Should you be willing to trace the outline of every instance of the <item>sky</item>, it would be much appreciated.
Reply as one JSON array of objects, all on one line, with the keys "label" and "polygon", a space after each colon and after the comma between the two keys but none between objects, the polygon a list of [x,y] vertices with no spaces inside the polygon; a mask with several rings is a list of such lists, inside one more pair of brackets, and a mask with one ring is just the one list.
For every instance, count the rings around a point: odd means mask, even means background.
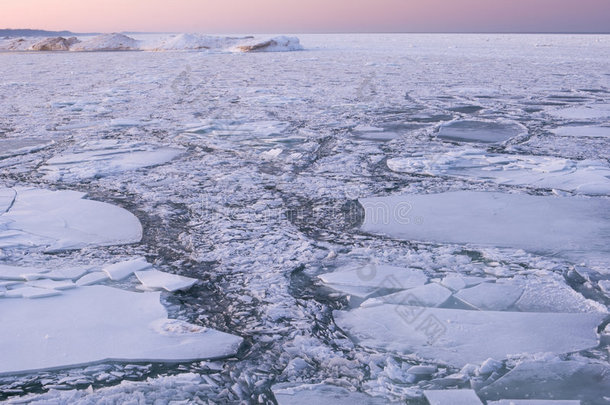
[{"label": "sky", "polygon": [[0,0],[0,28],[29,28],[83,32],[140,31],[153,32],[252,33],[356,32],[610,32],[610,0]]}]

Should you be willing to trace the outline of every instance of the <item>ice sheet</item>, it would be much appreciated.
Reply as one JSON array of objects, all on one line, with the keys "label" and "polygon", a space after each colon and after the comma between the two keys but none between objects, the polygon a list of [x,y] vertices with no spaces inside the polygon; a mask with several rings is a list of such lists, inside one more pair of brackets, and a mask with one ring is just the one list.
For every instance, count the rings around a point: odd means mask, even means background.
[{"label": "ice sheet", "polygon": [[49,251],[77,249],[87,246],[102,246],[140,242],[142,235],[142,228],[138,219],[131,213],[119,207],[110,204],[84,199],[85,194],[73,191],[56,191],[20,188],[16,189],[17,195],[15,201],[10,210],[0,216],[0,248],[46,247]]},{"label": "ice sheet", "polygon": [[173,274],[163,272],[156,270],[148,270],[146,271],[136,271],[135,274],[138,279],[146,288],[153,289],[164,289],[170,292],[189,289],[199,280],[191,278]]},{"label": "ice sheet", "polygon": [[610,195],[610,168],[606,162],[588,160],[576,161],[552,157],[538,156],[492,154],[480,149],[464,149],[440,155],[429,155],[389,159],[387,164],[390,169],[397,172],[420,173],[438,176],[457,176],[471,179],[488,180],[501,184],[527,186],[541,188],[550,188],[592,195]]},{"label": "ice sheet", "polygon": [[335,405],[352,405],[356,404],[369,405],[377,405],[386,404],[389,402],[380,398],[375,398],[362,393],[350,391],[341,387],[323,384],[276,384],[271,388],[279,405],[307,405],[325,403],[329,403]]},{"label": "ice sheet", "polygon": [[489,143],[502,143],[514,137],[526,134],[528,129],[514,122],[501,122],[466,120],[459,120],[442,125],[438,132],[438,137],[446,140],[462,142]]},{"label": "ice sheet", "polygon": [[424,391],[424,395],[428,401],[430,405],[484,405],[476,394],[474,390],[461,389],[459,390],[428,390]]},{"label": "ice sheet", "polygon": [[0,373],[15,373],[30,370],[48,369],[95,362],[109,359],[139,361],[183,361],[199,359],[224,357],[235,353],[243,340],[239,337],[175,320],[168,320],[166,311],[159,301],[159,292],[135,293],[104,286],[91,286],[65,291],[60,296],[34,300],[8,299],[0,300],[3,326],[0,330]]},{"label": "ice sheet", "polygon": [[480,363],[488,358],[503,359],[510,355],[545,352],[562,353],[577,351],[593,347],[599,343],[596,328],[606,315],[599,313],[532,313],[481,311],[417,307],[412,307],[401,305],[386,304],[365,308],[359,308],[349,311],[334,311],[335,322],[359,344],[374,348],[414,354],[421,358],[444,362],[457,367],[461,367],[468,363]]},{"label": "ice sheet", "polygon": [[516,248],[544,254],[563,256],[578,261],[589,260],[599,263],[610,263],[610,201],[600,198],[592,198],[520,195],[489,192],[459,191],[434,194],[380,197],[360,199],[366,213],[362,229],[367,232],[386,235],[399,239]]}]

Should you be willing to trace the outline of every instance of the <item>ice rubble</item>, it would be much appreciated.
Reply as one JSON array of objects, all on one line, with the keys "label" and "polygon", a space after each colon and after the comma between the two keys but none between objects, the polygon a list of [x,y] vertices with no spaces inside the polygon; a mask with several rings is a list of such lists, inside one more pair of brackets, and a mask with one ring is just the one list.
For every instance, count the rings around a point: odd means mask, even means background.
[{"label": "ice rubble", "polygon": [[303,405],[318,404],[327,402],[334,405],[352,405],[356,404],[369,405],[375,405],[388,404],[387,400],[379,398],[375,398],[359,392],[353,392],[341,387],[324,384],[275,384],[272,388],[273,393],[279,405]]},{"label": "ice rubble", "polygon": [[463,389],[461,390],[428,390],[424,391],[424,395],[430,405],[483,405],[483,404],[477,395],[474,390]]},{"label": "ice rubble", "polygon": [[30,188],[19,188],[15,189],[0,189],[0,196],[15,192],[15,199],[6,211],[6,198],[4,204],[5,212],[0,214],[0,248],[44,247],[49,251],[81,248],[87,246],[104,246],[140,242],[142,235],[142,228],[138,219],[131,213],[119,207],[110,204],[84,199],[85,193],[70,191],[53,191]]},{"label": "ice rubble", "polygon": [[38,51],[68,51],[71,46],[79,42],[79,40],[75,37],[71,37],[67,39],[62,37],[55,37],[51,38],[46,38],[37,42],[30,46],[29,50]]},{"label": "ice rubble", "polygon": [[188,289],[194,285],[197,281],[196,279],[186,277],[178,275],[170,274],[156,270],[148,270],[146,271],[136,271],[135,274],[144,287],[151,289],[164,289],[171,292]]},{"label": "ice rubble", "polygon": [[502,143],[514,137],[526,134],[528,130],[521,125],[513,122],[496,121],[457,120],[440,126],[437,136],[442,139],[461,142],[490,143]]},{"label": "ice rubble", "polygon": [[112,33],[110,34],[104,34],[83,40],[83,41],[75,44],[70,47],[70,51],[117,51],[138,50],[139,48],[140,42],[123,34],[117,33]]},{"label": "ice rubble", "polygon": [[503,359],[510,355],[531,354],[544,352],[563,353],[578,351],[594,347],[598,344],[597,326],[607,315],[602,313],[547,313],[483,311],[422,307],[388,304],[357,308],[350,311],[334,311],[333,315],[337,325],[348,333],[358,344],[379,349],[415,355],[420,358],[442,362],[457,367],[461,367],[469,363],[478,364],[489,358]]},{"label": "ice rubble", "polygon": [[278,36],[266,39],[256,38],[252,36],[240,37],[225,37],[186,33],[179,34],[163,38],[157,41],[140,41],[120,33],[111,33],[90,37],[82,37],[80,41],[76,38],[51,37],[45,38],[13,38],[0,41],[0,50],[19,51],[31,50],[36,51],[135,51],[141,50],[154,51],[161,51],[176,50],[189,51],[244,52],[282,52],[303,50],[298,37]]},{"label": "ice rubble", "polygon": [[115,140],[100,140],[98,141],[91,141],[77,146],[72,149],[49,159],[45,163],[39,170],[44,173],[47,179],[74,181],[89,178],[106,176],[125,171],[164,164],[179,156],[185,150],[173,147],[166,147],[136,142],[122,142]]},{"label": "ice rubble", "polygon": [[588,160],[576,161],[559,158],[542,156],[512,155],[489,153],[481,149],[461,149],[440,155],[425,155],[388,159],[387,164],[392,171],[414,173],[422,173],[431,175],[456,176],[493,181],[501,184],[530,186],[544,188],[551,188],[585,194],[598,195],[610,195],[610,169],[605,162]]},{"label": "ice rubble", "polygon": [[400,239],[442,243],[470,244],[519,249],[539,253],[563,256],[577,261],[587,260],[597,265],[610,262],[610,247],[607,242],[610,231],[610,201],[602,198],[539,196],[490,192],[457,191],[434,194],[379,197],[360,199],[366,213],[362,229],[366,232],[386,235]]},{"label": "ice rubble", "polygon": [[168,320],[165,308],[160,304],[158,292],[135,293],[105,286],[89,286],[66,291],[56,297],[34,300],[3,299],[0,303],[3,315],[3,327],[0,333],[0,373],[12,373],[96,362],[111,359],[115,360],[180,361],[224,357],[235,353],[241,343],[241,338],[177,320]]}]

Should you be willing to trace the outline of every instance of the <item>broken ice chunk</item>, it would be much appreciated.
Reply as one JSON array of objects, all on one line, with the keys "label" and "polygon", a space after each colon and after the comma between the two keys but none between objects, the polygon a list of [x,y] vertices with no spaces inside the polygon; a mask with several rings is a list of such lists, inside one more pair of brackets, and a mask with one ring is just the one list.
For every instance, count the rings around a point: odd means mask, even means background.
[{"label": "broken ice chunk", "polygon": [[146,271],[136,271],[135,274],[138,279],[146,288],[153,289],[164,289],[171,292],[181,290],[185,290],[193,286],[198,280],[178,275],[163,272],[156,270],[148,270]]},{"label": "broken ice chunk", "polygon": [[455,389],[453,390],[425,390],[424,394],[430,405],[476,405],[478,404],[483,405],[483,403],[476,394],[474,390],[462,389]]},{"label": "broken ice chunk", "polygon": [[19,297],[28,298],[42,298],[51,297],[62,293],[59,291],[50,289],[33,287],[31,286],[27,286],[5,291],[5,297],[10,298],[21,298]]},{"label": "broken ice chunk", "polygon": [[499,360],[514,354],[547,352],[564,353],[595,347],[598,343],[597,327],[605,317],[605,313],[536,313],[481,311],[403,306],[404,305],[385,304],[371,307],[363,307],[348,311],[334,311],[335,323],[347,333],[355,342],[364,346],[403,353],[413,353],[422,358],[445,362],[456,367],[461,367],[468,363],[480,363],[491,357]]},{"label": "broken ice chunk", "polygon": [[79,249],[86,246],[104,246],[139,242],[142,236],[142,228],[138,219],[128,211],[110,204],[84,199],[85,194],[73,191],[55,191],[35,189],[18,188],[15,200],[8,212],[0,215],[0,248],[29,247],[46,246],[48,251],[71,249]]},{"label": "broken ice chunk", "polygon": [[318,277],[326,284],[332,288],[340,291],[344,291],[348,293],[355,288],[365,296],[379,290],[387,290],[391,292],[397,290],[411,288],[425,284],[427,280],[427,276],[420,269],[412,269],[392,266],[384,264],[367,264],[369,265],[352,266],[339,268],[335,272],[323,274]]},{"label": "broken ice chunk", "polygon": [[439,138],[453,141],[466,142],[495,143],[501,143],[513,137],[527,133],[527,129],[521,125],[514,122],[481,121],[471,120],[457,120],[441,126],[438,133]]},{"label": "broken ice chunk", "polygon": [[441,284],[449,288],[454,291],[457,291],[467,287],[474,286],[481,283],[489,280],[480,277],[464,276],[451,274],[446,276],[442,279]]},{"label": "broken ice chunk", "polygon": [[42,269],[38,268],[30,267],[13,266],[0,264],[0,279],[7,280],[34,280],[43,277],[43,273],[47,273],[49,271],[46,269]]},{"label": "broken ice chunk", "polygon": [[76,281],[77,286],[86,286],[98,283],[102,281],[104,281],[108,279],[108,274],[105,272],[93,272],[85,275]]},{"label": "broken ice chunk", "polygon": [[71,281],[67,280],[57,281],[46,279],[41,280],[37,280],[26,283],[26,285],[39,288],[43,288],[53,290],[65,290],[78,287],[77,285]]},{"label": "broken ice chunk", "polygon": [[362,304],[363,307],[384,304],[384,303],[393,304],[417,306],[435,307],[444,303],[452,294],[450,290],[436,283],[432,283],[388,295],[369,299]]},{"label": "broken ice chunk", "polygon": [[102,269],[108,276],[113,281],[121,280],[129,276],[135,272],[147,269],[153,266],[147,262],[145,258],[140,257],[135,259],[121,262],[117,263],[107,266]]},{"label": "broken ice chunk", "polygon": [[547,400],[525,399],[519,399],[521,400],[513,399],[506,399],[498,401],[490,401],[486,403],[489,405],[581,405],[581,400]]},{"label": "broken ice chunk", "polygon": [[291,384],[277,384],[272,387],[273,394],[279,405],[308,405],[325,403],[329,403],[335,405],[352,405],[356,404],[369,405],[375,405],[388,404],[388,401],[380,398],[375,398],[362,393],[350,391],[341,387],[324,384],[303,384],[299,385]]},{"label": "broken ice chunk", "polygon": [[[0,373],[14,373],[63,367],[110,360],[135,361],[187,361],[220,358],[235,354],[243,341],[240,337],[180,321],[167,319],[167,312],[161,303],[159,292],[137,293],[104,286],[91,286],[68,290],[59,296],[36,300],[0,300],[0,312],[2,316],[2,326],[0,330],[0,347],[11,350],[0,350]],[[35,289],[48,293],[59,293],[52,290]]]},{"label": "broken ice chunk", "polygon": [[475,308],[486,310],[505,310],[514,304],[519,298],[523,292],[523,288],[515,283],[511,284],[503,283],[483,283],[476,286],[461,290],[454,296]]},{"label": "broken ice chunk", "polygon": [[44,278],[47,278],[55,280],[64,280],[66,279],[73,280],[77,279],[81,277],[93,268],[91,267],[72,267],[66,268],[55,269],[49,272],[44,274]]}]

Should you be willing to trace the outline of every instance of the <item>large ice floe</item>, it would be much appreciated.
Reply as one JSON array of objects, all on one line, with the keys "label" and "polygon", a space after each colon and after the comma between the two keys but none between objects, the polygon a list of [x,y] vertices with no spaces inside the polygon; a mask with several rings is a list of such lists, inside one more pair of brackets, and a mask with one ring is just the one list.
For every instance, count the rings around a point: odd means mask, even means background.
[{"label": "large ice floe", "polygon": [[0,248],[21,248],[42,247],[49,251],[77,249],[87,246],[104,246],[139,242],[142,236],[142,228],[138,219],[131,213],[119,207],[106,203],[84,199],[85,193],[70,191],[54,191],[31,188],[8,189],[0,189]]},{"label": "large ice floe", "polygon": [[[189,288],[198,280],[154,270],[142,257],[106,266],[102,272],[94,266],[53,269],[1,265],[0,280],[13,280],[4,286],[0,297],[0,311],[3,315],[0,333],[0,373],[15,373],[36,370],[58,368],[108,360],[155,361],[183,361],[218,358],[234,354],[240,346],[242,338],[167,317],[167,312],[160,302],[160,292],[136,292],[124,290],[108,285],[89,285],[125,279],[135,273],[147,289],[163,289],[171,291]],[[101,274],[93,279],[87,276]],[[80,283],[86,277],[88,282]]]},{"label": "large ice floe", "polygon": [[271,388],[279,405],[304,405],[325,403],[329,403],[335,405],[352,405],[356,404],[367,405],[379,405],[389,403],[385,400],[380,398],[375,398],[359,392],[353,392],[341,387],[323,384],[277,384]]},{"label": "large ice floe", "polygon": [[401,158],[395,158],[387,160],[387,165],[392,171],[425,174],[435,176],[457,176],[472,179],[488,180],[501,184],[527,186],[541,188],[549,188],[594,195],[610,195],[610,168],[605,162],[586,160],[580,161],[544,156],[512,155],[489,153],[481,149],[460,149],[442,154],[426,154]]},{"label": "large ice floe", "polygon": [[152,145],[140,142],[122,142],[115,140],[102,140],[93,142],[86,142],[49,159],[45,163],[39,170],[44,173],[46,178],[55,180],[72,181],[95,177],[100,177],[131,170],[163,164],[173,159],[185,151],[184,149]]},{"label": "large ice floe", "polygon": [[466,120],[457,120],[440,126],[437,136],[442,139],[452,141],[460,142],[487,143],[491,144],[504,142],[514,137],[526,134],[528,130],[520,124],[508,121],[488,121]]},{"label": "large ice floe", "polygon": [[366,214],[362,230],[370,233],[387,235],[395,238],[428,242],[466,244],[521,249],[532,252],[571,258],[578,263],[585,259],[595,263],[610,263],[610,248],[608,244],[610,233],[610,201],[604,198],[544,196],[490,192],[458,191],[434,194],[379,197],[361,199]]}]

